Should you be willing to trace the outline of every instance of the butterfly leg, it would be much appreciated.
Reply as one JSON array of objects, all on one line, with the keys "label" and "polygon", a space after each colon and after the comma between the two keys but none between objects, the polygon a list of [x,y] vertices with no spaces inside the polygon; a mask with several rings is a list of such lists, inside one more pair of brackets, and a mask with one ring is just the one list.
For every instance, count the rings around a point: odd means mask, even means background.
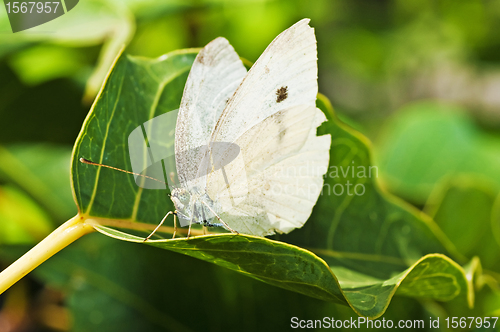
[{"label": "butterfly leg", "polygon": [[205,201],[201,201],[204,205],[208,207],[208,208],[215,216],[224,226],[227,229],[233,233],[239,234],[239,233],[228,226],[215,212]]},{"label": "butterfly leg", "polygon": [[174,211],[169,211],[164,217],[158,225],[143,241],[144,242],[146,242],[162,225],[166,219],[170,214],[174,214],[174,237],[175,235],[176,229],[175,216],[177,212],[178,211],[172,212]]},{"label": "butterfly leg", "polygon": [[203,222],[202,226],[203,230],[203,235],[206,235],[207,233],[207,217],[206,217],[204,209],[201,209],[201,211]]},{"label": "butterfly leg", "polygon": [[173,213],[174,217],[174,230],[173,234],[172,239],[174,239],[177,231],[177,211],[176,211]]},{"label": "butterfly leg", "polygon": [[191,219],[190,221],[187,235],[187,239],[189,239],[190,236],[192,223],[193,223]]}]

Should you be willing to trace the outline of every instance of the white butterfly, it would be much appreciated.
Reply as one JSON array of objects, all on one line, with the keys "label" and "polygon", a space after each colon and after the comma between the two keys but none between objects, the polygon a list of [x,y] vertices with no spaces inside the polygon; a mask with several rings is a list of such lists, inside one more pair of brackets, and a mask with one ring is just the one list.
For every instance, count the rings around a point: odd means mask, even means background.
[{"label": "white butterfly", "polygon": [[329,161],[330,135],[316,136],[317,127],[326,120],[323,112],[315,107],[317,92],[317,54],[314,30],[308,24],[310,19],[303,19],[277,36],[247,73],[239,57],[227,40],[220,37],[212,41],[201,50],[194,61],[186,83],[177,119],[175,134],[175,157],[180,186],[172,191],[171,197],[181,222],[200,223],[209,226],[221,226],[234,232],[262,236],[288,232],[303,225],[309,217],[321,191]]},{"label": "white butterfly", "polygon": [[[277,36],[247,73],[239,57],[225,38],[216,38],[201,50],[194,61],[184,89],[175,129],[175,160],[178,182],[171,189],[171,195],[176,211],[167,213],[158,226],[145,240],[149,239],[163,223],[170,214],[174,214],[174,228],[177,215],[182,225],[189,225],[188,237],[193,223],[223,227],[231,231],[260,236],[283,233],[302,227],[308,218],[321,192],[329,161],[330,135],[316,136],[317,127],[326,120],[323,112],[315,107],[317,92],[317,56],[315,36],[308,19],[303,19]],[[162,159],[169,155],[170,143],[162,140],[172,126],[170,119],[177,113],[168,112],[149,121],[146,130],[153,155],[163,154]],[[165,183],[152,177],[139,174],[144,165],[147,147],[144,143],[142,130],[139,126],[129,137],[129,148],[134,172],[124,171],[136,176],[136,183],[145,188],[158,188],[152,183],[145,187],[143,182],[147,179]],[[81,162],[120,170],[113,167],[95,163],[81,158]],[[154,170],[162,177],[164,171],[160,162]],[[134,162],[133,154],[142,157]]]}]

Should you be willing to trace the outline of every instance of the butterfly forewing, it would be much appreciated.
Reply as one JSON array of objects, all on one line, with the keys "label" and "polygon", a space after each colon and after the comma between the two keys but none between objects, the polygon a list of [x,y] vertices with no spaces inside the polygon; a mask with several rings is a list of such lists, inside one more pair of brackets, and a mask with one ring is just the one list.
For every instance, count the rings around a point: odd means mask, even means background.
[{"label": "butterfly forewing", "polygon": [[308,25],[309,19],[305,19],[298,22],[275,38],[251,68],[218,120],[211,137],[212,141],[219,141],[233,142],[248,129],[273,114],[283,109],[299,105],[314,106],[318,90],[317,83],[317,56],[316,41],[313,28]]}]

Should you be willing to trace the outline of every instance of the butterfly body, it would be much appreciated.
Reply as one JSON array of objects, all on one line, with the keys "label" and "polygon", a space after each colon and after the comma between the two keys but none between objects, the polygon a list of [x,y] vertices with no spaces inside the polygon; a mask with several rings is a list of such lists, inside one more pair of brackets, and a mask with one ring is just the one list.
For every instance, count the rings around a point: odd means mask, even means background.
[{"label": "butterfly body", "polygon": [[217,218],[212,211],[217,212],[219,209],[218,205],[204,192],[195,187],[190,192],[183,188],[176,188],[172,190],[171,199],[176,209],[176,213],[181,223],[187,225],[193,223],[209,227],[224,227],[224,224],[215,222]]}]

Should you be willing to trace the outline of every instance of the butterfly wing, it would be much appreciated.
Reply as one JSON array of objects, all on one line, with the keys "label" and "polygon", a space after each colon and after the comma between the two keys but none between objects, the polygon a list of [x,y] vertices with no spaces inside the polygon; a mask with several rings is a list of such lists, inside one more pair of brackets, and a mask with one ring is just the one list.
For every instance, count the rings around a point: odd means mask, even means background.
[{"label": "butterfly wing", "polygon": [[298,105],[309,105],[314,106],[318,90],[317,83],[317,58],[316,41],[313,28],[308,25],[309,19],[303,19],[276,37],[251,68],[218,120],[212,135],[212,141],[219,141],[234,142],[238,136],[277,111]]},{"label": "butterfly wing", "polygon": [[[232,228],[247,234],[268,235],[277,232],[288,232],[303,225],[309,216],[322,188],[323,176],[328,167],[330,140],[329,136],[316,137],[316,129],[325,119],[324,114],[315,107],[317,88],[316,42],[312,28],[308,26],[309,20],[302,20],[280,34],[268,47],[250,70],[219,118],[212,135],[212,142],[231,142],[239,146],[241,153],[240,162],[222,162],[230,153],[226,150],[212,151],[212,160],[226,165],[223,174],[222,170],[212,171],[207,178],[206,189],[208,195],[221,204],[221,218]],[[302,175],[292,175],[297,169],[303,169]]]},{"label": "butterfly wing", "polygon": [[236,52],[226,39],[219,37],[208,44],[199,52],[193,64],[185,86],[177,119],[175,135],[175,150],[177,170],[180,184],[187,189],[195,183],[198,169],[204,155],[204,147],[208,144],[216,122],[231,97],[245,76],[247,72]]}]

